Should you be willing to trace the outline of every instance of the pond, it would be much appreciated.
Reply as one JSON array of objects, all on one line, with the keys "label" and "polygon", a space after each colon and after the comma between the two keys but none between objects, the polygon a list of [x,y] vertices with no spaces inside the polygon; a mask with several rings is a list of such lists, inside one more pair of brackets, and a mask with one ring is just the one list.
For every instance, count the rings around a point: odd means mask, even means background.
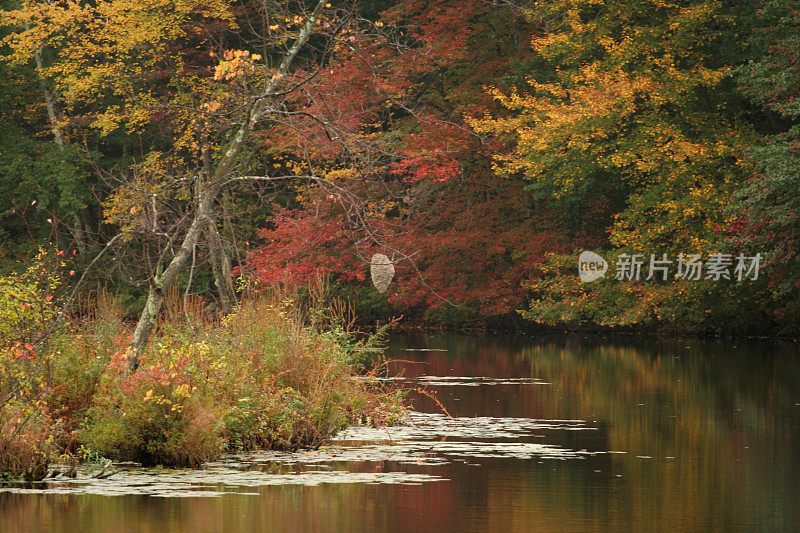
[{"label": "pond", "polygon": [[493,531],[497,532],[643,530],[795,531],[800,521],[800,349],[789,343],[680,340],[566,335],[524,336],[419,335],[398,336],[391,340],[389,378],[420,390],[411,394],[414,409],[409,426],[383,429],[351,428],[319,451],[292,453],[257,453],[232,456],[197,470],[146,470],[126,468],[106,479],[92,479],[88,470],[73,480],[0,488],[0,531],[113,532],[328,531]]}]

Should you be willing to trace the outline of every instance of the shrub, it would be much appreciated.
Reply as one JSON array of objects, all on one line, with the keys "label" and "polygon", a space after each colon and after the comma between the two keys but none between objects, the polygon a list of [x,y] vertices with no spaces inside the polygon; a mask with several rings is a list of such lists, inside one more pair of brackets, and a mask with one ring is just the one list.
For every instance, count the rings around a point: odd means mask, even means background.
[{"label": "shrub", "polygon": [[54,303],[54,295],[60,285],[60,281],[55,271],[64,264],[58,258],[42,249],[31,265],[21,273],[0,277],[0,345],[6,346],[15,343],[35,343],[49,327],[58,310]]},{"label": "shrub", "polygon": [[[297,304],[292,297],[269,295],[247,301],[235,312],[219,320],[206,317],[200,300],[175,301],[165,312],[136,372],[129,373],[124,365],[131,328],[124,322],[124,308],[118,299],[102,294],[79,317],[42,337],[38,348],[19,341],[0,349],[0,473],[33,479],[44,476],[52,459],[65,454],[72,462],[81,461],[81,450],[91,450],[93,456],[136,461],[146,465],[193,466],[212,459],[227,450],[246,450],[258,448],[289,449],[316,447],[351,423],[395,423],[405,414],[401,393],[385,391],[377,380],[357,379],[356,372],[365,362],[364,354],[376,352],[375,338],[355,339],[350,333],[341,308],[329,310]],[[42,331],[46,322],[26,319],[26,324]],[[41,309],[50,309],[49,299],[31,289],[45,304]],[[6,291],[8,298],[22,293]]]},{"label": "shrub", "polygon": [[167,346],[162,346],[134,373],[128,374],[125,369],[125,351],[116,356],[102,377],[80,434],[80,441],[89,448],[111,459],[138,461],[145,465],[194,466],[215,457],[222,449],[217,412],[212,408],[213,402],[203,396],[196,385],[195,365],[190,362],[191,346],[185,351],[175,350]]},{"label": "shrub", "polygon": [[69,423],[68,429],[74,429],[75,423],[83,419],[85,412],[91,404],[102,375],[111,362],[114,355],[125,348],[129,340],[127,328],[123,320],[125,309],[119,298],[101,292],[89,308],[84,310],[84,316],[63,328],[62,334],[52,339],[48,346],[51,362],[52,383],[49,395],[49,403],[52,410]]},{"label": "shrub", "polygon": [[345,333],[335,329],[320,330],[303,324],[302,314],[291,300],[266,297],[246,302],[234,313],[217,322],[202,324],[198,331],[175,323],[162,324],[153,346],[144,353],[139,369],[131,375],[124,371],[124,353],[117,354],[102,375],[90,409],[87,413],[79,437],[82,444],[110,458],[134,460],[147,464],[194,465],[209,460],[225,450],[316,448],[350,423],[365,422],[379,423],[399,421],[405,413],[401,394],[384,392],[375,382],[354,379],[354,348],[367,346],[368,342],[344,342]]},{"label": "shrub", "polygon": [[23,478],[27,481],[36,481],[44,478],[49,464],[57,455],[55,439],[61,432],[59,424],[50,417],[45,407],[38,403],[32,405],[17,401],[10,401],[0,406],[0,478],[5,477]]},{"label": "shrub", "polygon": [[51,417],[45,400],[46,384],[46,366],[32,345],[27,344],[21,345],[17,344],[0,350],[0,476],[22,477],[28,480],[35,480],[43,478],[55,451],[54,440],[62,433],[60,424]]}]

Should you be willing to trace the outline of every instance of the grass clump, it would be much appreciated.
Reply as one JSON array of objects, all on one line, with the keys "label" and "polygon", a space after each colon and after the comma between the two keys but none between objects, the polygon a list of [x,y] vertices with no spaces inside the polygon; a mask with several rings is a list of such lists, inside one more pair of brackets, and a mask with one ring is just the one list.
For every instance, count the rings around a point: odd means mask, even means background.
[{"label": "grass clump", "polygon": [[[11,356],[4,356],[2,369],[17,376],[15,393],[9,379],[0,378],[0,457],[0,471],[20,477],[41,478],[52,460],[84,450],[115,460],[137,461],[145,465],[195,466],[230,450],[317,448],[338,431],[353,423],[394,424],[404,417],[403,392],[389,389],[359,375],[359,359],[374,348],[375,338],[355,342],[330,315],[324,322],[308,316],[324,316],[324,310],[301,311],[291,298],[263,296],[246,301],[234,312],[216,321],[205,317],[197,300],[187,307],[176,299],[166,312],[135,373],[126,372],[125,359],[131,326],[123,320],[124,308],[113,298],[100,295],[90,313],[71,322],[21,364]],[[26,382],[25,394],[19,394],[22,381]]]}]

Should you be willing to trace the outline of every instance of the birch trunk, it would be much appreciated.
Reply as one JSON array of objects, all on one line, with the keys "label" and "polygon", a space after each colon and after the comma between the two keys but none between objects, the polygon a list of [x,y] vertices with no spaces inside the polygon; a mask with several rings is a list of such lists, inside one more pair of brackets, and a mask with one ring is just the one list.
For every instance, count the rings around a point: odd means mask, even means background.
[{"label": "birch trunk", "polygon": [[198,203],[194,218],[181,244],[180,248],[162,273],[157,272],[150,287],[147,299],[131,340],[129,353],[126,361],[128,370],[132,372],[138,368],[141,355],[155,326],[163,304],[164,294],[172,285],[187,262],[200,237],[207,229],[209,224],[214,222],[211,216],[211,208],[219,193],[223,180],[227,179],[253,128],[267,111],[266,99],[271,98],[282,79],[287,73],[299,51],[311,35],[317,20],[328,0],[319,0],[295,41],[282,60],[277,72],[265,85],[263,93],[249,104],[242,124],[237,131],[228,149],[221,158],[205,186],[198,195]]}]

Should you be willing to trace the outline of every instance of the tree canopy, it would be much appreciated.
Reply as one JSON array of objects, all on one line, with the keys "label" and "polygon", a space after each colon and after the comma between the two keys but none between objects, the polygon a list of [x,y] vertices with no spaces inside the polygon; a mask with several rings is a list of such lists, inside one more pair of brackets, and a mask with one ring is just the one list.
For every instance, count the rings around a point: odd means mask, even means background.
[{"label": "tree canopy", "polygon": [[[795,326],[798,316],[798,102],[798,5],[796,1],[532,0],[410,0],[354,2],[267,1],[4,1],[2,16],[0,195],[6,206],[0,218],[1,256],[13,270],[12,257],[33,257],[41,244],[53,243],[69,257],[69,266],[87,279],[125,292],[149,314],[159,314],[154,302],[171,287],[213,298],[224,313],[235,305],[242,288],[281,284],[303,286],[323,276],[367,316],[407,315],[437,322],[517,322],[521,316],[538,323],[673,327],[694,330],[778,331]],[[611,275],[590,285],[580,282],[574,267],[581,250],[594,250],[611,261],[634,254],[700,254],[706,263],[713,254],[762,254],[765,260],[759,280],[620,280]],[[370,289],[367,269],[375,252],[390,258],[398,271],[385,296]]]}]

